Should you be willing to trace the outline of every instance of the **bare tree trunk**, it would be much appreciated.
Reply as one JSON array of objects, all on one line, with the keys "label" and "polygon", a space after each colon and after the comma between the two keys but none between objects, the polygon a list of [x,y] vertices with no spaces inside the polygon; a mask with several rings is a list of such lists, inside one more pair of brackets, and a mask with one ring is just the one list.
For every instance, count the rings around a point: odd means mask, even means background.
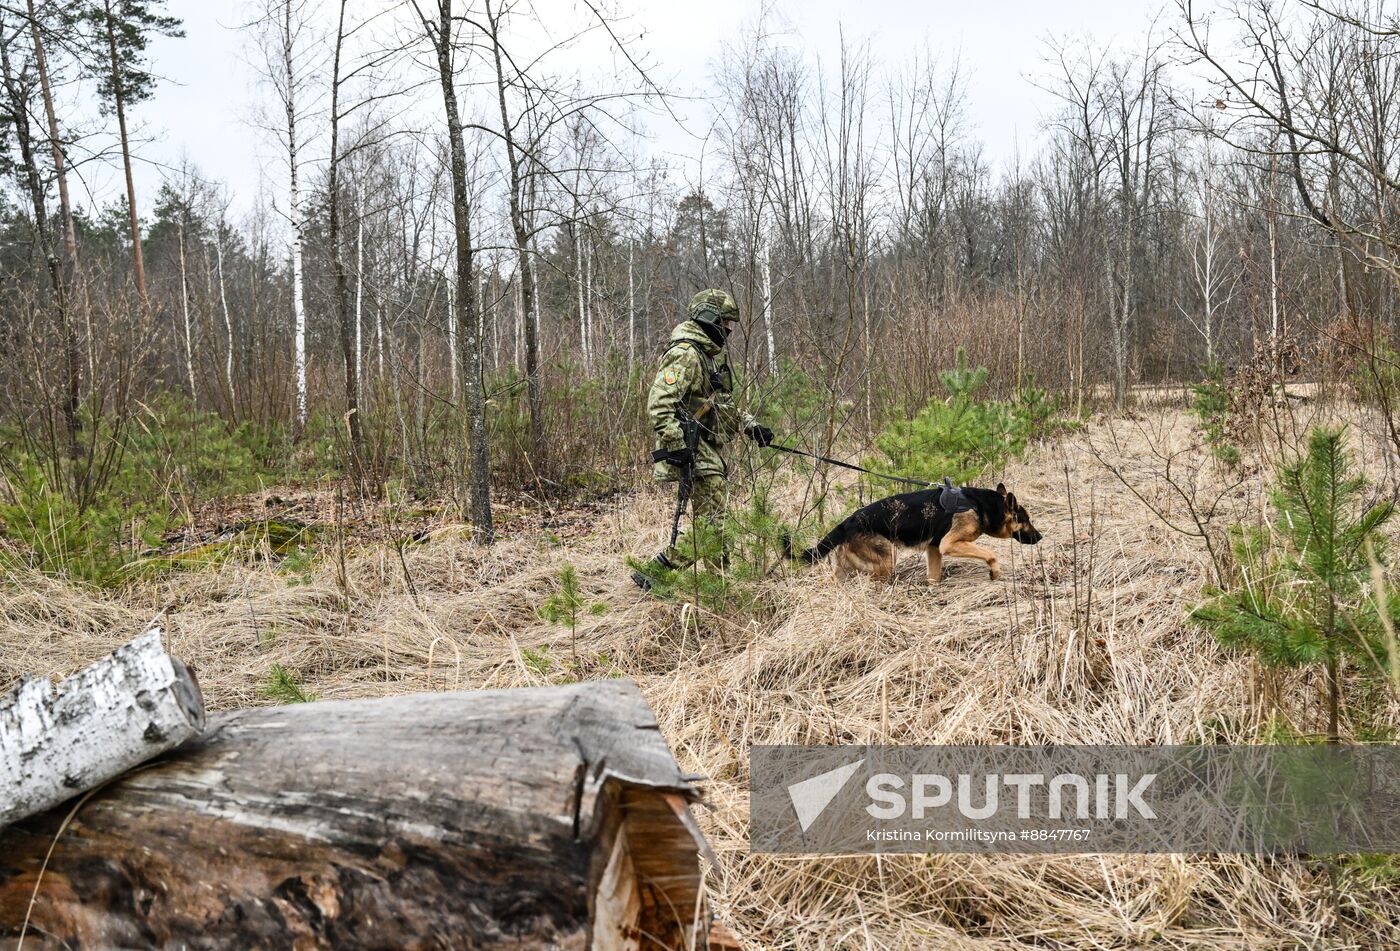
[{"label": "bare tree trunk", "polygon": [[760,283],[762,314],[765,327],[768,366],[770,374],[777,374],[776,343],[773,322],[771,268],[771,247],[768,241],[764,240],[760,265]]},{"label": "bare tree trunk", "polygon": [[1115,364],[1114,397],[1115,409],[1121,411],[1126,401],[1128,382],[1128,362],[1131,339],[1133,256],[1132,230],[1136,225],[1131,216],[1125,221],[1124,254],[1122,266],[1124,270],[1121,306],[1114,333],[1114,354]]},{"label": "bare tree trunk", "polygon": [[417,357],[415,362],[414,439],[420,460],[427,461],[425,432],[426,432],[427,367],[428,354],[427,347],[426,318],[419,322],[417,333]]},{"label": "bare tree trunk", "polygon": [[[487,331],[488,275],[486,266],[479,266],[478,271],[478,289],[477,302],[479,333],[479,338],[485,343]],[[493,372],[499,369],[500,355],[500,334],[493,307],[491,311],[491,318],[490,325],[492,340],[491,364]]]},{"label": "bare tree trunk", "polygon": [[526,180],[526,163],[531,160],[515,140],[507,102],[507,84],[500,34],[500,12],[487,0],[485,7],[496,74],[497,96],[509,176],[509,207],[517,257],[517,268],[521,282],[521,308],[526,317],[524,324],[526,388],[530,412],[530,456],[536,469],[543,465],[546,450],[543,427],[543,399],[539,368],[539,303],[536,292],[537,280],[532,252],[533,237],[527,223],[526,199],[534,197],[534,179]]},{"label": "bare tree trunk", "polygon": [[872,311],[870,303],[870,289],[873,281],[863,278],[862,301],[862,320],[864,331],[864,362],[863,373],[865,380],[866,426],[868,432],[874,432],[873,422],[874,358],[874,350],[872,334]]},{"label": "bare tree trunk", "polygon": [[1215,366],[1215,326],[1214,313],[1215,301],[1213,292],[1216,279],[1216,270],[1215,266],[1216,250],[1213,231],[1214,225],[1213,204],[1208,195],[1205,217],[1206,237],[1204,251],[1204,265],[1205,295],[1203,313],[1204,331],[1207,362],[1207,366]]},{"label": "bare tree trunk", "polygon": [[1277,186],[1277,156],[1273,156],[1271,163],[1270,184],[1271,198],[1267,221],[1269,248],[1270,286],[1270,355],[1277,355],[1280,346],[1281,322],[1279,292],[1277,216],[1278,201]]},{"label": "bare tree trunk", "polygon": [[33,0],[26,0],[37,71],[48,125],[51,155],[59,194],[62,232],[66,263],[66,276],[61,282],[62,292],[59,296],[59,315],[64,342],[65,364],[65,401],[62,409],[69,456],[75,459],[82,455],[78,437],[81,426],[78,412],[80,385],[80,359],[78,338],[71,319],[68,289],[77,279],[78,264],[75,232],[68,193],[67,176],[43,41]]},{"label": "bare tree trunk", "polygon": [[341,236],[341,197],[339,183],[339,109],[345,12],[348,0],[340,0],[333,58],[330,113],[330,149],[327,181],[330,255],[335,287],[335,303],[344,368],[345,418],[350,442],[351,470],[358,487],[364,489],[362,432],[359,414],[358,352],[356,346],[357,333],[349,302],[349,281]]},{"label": "bare tree trunk", "polygon": [[308,420],[307,368],[306,363],[306,317],[304,297],[304,276],[303,259],[304,241],[299,178],[299,158],[296,134],[296,91],[293,43],[292,0],[284,0],[284,17],[282,27],[282,48],[286,82],[285,112],[287,125],[289,170],[289,215],[292,232],[292,257],[294,325],[295,426],[299,435]]},{"label": "bare tree trunk", "polygon": [[457,326],[464,351],[462,355],[470,462],[471,512],[474,542],[485,545],[494,541],[490,485],[490,457],[482,374],[481,344],[475,312],[472,239],[465,145],[454,84],[452,0],[438,0],[438,23],[424,23],[434,41],[448,130],[453,191],[453,215],[456,243]]},{"label": "bare tree trunk", "polygon": [[[525,296],[529,301],[529,318],[525,322],[525,387],[531,409],[531,444],[539,439],[539,447],[530,450],[537,460],[543,461],[545,449],[545,390],[539,381],[539,328],[540,324],[539,273],[535,268],[536,257],[540,249],[531,242],[525,263],[525,272],[529,277],[529,282],[525,287]],[[531,380],[537,381],[534,389],[528,388]]]},{"label": "bare tree trunk", "polygon": [[[52,246],[43,188],[34,150],[28,95],[12,68],[8,43],[0,42],[0,66],[21,159],[23,175],[22,182],[30,198],[33,216],[33,232],[36,243],[48,269],[55,298],[62,301],[64,294],[64,283],[61,263]],[[4,20],[0,12],[0,40],[3,40]]]},{"label": "bare tree trunk", "polygon": [[455,285],[449,281],[448,288],[448,318],[447,329],[450,357],[449,361],[450,377],[450,392],[453,403],[457,402],[459,395],[458,348],[458,333],[456,311],[456,296]]},{"label": "bare tree trunk", "polygon": [[635,363],[636,329],[636,315],[634,270],[635,240],[630,240],[628,251],[628,369],[629,375],[633,371]]},{"label": "bare tree trunk", "polygon": [[356,262],[355,266],[356,282],[354,311],[355,343],[355,378],[357,386],[356,401],[357,406],[362,403],[363,379],[363,296],[364,289],[363,272],[363,214],[357,200],[357,209]]},{"label": "bare tree trunk", "polygon": [[592,367],[597,339],[593,322],[593,256],[590,239],[585,243],[583,251],[584,257],[584,306],[585,334],[588,342],[587,355],[590,370]]},{"label": "bare tree trunk", "polygon": [[516,321],[513,350],[513,361],[516,368],[520,369],[523,364],[523,357],[525,346],[525,337],[527,320],[523,294],[523,274],[517,273],[515,281],[516,299]]},{"label": "bare tree trunk", "polygon": [[382,293],[375,296],[376,333],[377,377],[382,381],[385,370],[385,344],[384,323],[383,319],[386,302]]},{"label": "bare tree trunk", "polygon": [[[0,35],[0,63],[13,128],[22,164],[15,172],[23,171],[22,184],[27,191],[32,206],[34,239],[48,271],[61,326],[67,328],[69,319],[68,310],[69,304],[62,263],[53,246],[42,183],[34,149],[33,130],[29,120],[30,112],[29,94],[13,71],[9,54],[9,46]],[[77,421],[68,419],[66,405],[64,411],[64,434],[67,444],[61,449],[73,456],[78,452],[75,440],[76,430],[69,425]],[[62,484],[64,474],[59,460],[55,457],[54,484]],[[0,15],[0,34],[4,32],[3,15]]]},{"label": "bare tree trunk", "polygon": [[575,271],[574,280],[576,291],[581,349],[585,370],[590,366],[589,337],[585,304],[584,260],[583,248],[580,238],[579,226],[576,221],[572,228],[574,241],[575,261]]},{"label": "bare tree trunk", "polygon": [[216,236],[215,243],[219,291],[222,315],[225,323],[227,351],[225,369],[230,398],[230,404],[236,415],[236,394],[234,372],[234,361],[235,341],[225,289],[222,247],[223,238],[221,226]]},{"label": "bare tree trunk", "polygon": [[187,371],[192,405],[198,406],[198,391],[195,372],[195,357],[192,319],[189,307],[189,295],[186,264],[184,219],[186,212],[182,210],[177,226],[177,239],[181,292],[181,301],[185,342]]},{"label": "bare tree trunk", "polygon": [[115,35],[115,19],[112,12],[111,0],[104,0],[104,5],[114,103],[118,123],[120,146],[123,161],[132,247],[134,280],[143,314],[148,320],[151,315],[143,257],[143,253],[125,112],[125,101]]}]

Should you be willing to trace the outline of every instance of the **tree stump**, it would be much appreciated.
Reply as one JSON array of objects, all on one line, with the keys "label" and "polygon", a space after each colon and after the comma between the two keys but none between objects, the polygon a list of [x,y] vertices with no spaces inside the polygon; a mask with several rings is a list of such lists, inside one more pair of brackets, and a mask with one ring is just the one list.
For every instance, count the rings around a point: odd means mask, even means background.
[{"label": "tree stump", "polygon": [[680,773],[645,702],[631,681],[613,680],[560,687],[433,694],[243,710],[213,717],[205,736],[95,792],[64,829],[67,805],[0,830],[0,946],[11,946],[30,912],[25,948],[510,948],[627,949],[704,947],[709,928],[700,885],[698,852],[707,848],[688,807],[700,794]]}]

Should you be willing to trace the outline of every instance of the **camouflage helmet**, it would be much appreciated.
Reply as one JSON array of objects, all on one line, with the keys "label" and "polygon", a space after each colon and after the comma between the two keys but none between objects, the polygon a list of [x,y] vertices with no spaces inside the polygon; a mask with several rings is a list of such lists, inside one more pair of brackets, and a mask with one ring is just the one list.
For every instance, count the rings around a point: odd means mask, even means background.
[{"label": "camouflage helmet", "polygon": [[690,318],[699,323],[719,326],[723,320],[738,320],[739,310],[733,297],[727,291],[712,288],[700,291],[691,299],[688,309]]}]

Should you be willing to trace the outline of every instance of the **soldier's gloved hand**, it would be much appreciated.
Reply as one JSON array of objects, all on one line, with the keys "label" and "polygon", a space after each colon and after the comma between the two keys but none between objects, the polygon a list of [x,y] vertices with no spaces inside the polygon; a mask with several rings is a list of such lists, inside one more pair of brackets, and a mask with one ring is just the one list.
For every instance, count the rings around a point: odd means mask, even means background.
[{"label": "soldier's gloved hand", "polygon": [[745,435],[752,439],[761,447],[767,447],[774,441],[774,433],[772,429],[757,423],[752,423],[745,426],[744,431]]},{"label": "soldier's gloved hand", "polygon": [[670,450],[660,449],[653,451],[651,458],[654,463],[668,463],[682,468],[693,461],[693,453],[683,447],[682,449]]}]

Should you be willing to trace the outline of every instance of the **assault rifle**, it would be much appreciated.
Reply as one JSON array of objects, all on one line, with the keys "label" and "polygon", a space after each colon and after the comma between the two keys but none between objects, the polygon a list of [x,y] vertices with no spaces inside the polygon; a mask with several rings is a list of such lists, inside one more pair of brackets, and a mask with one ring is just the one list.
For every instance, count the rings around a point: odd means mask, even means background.
[{"label": "assault rifle", "polygon": [[680,464],[680,476],[677,495],[677,504],[673,519],[670,541],[670,547],[674,547],[679,537],[681,520],[693,490],[695,460],[703,418],[714,408],[715,398],[711,396],[694,415],[683,407],[678,414],[679,421],[684,439],[685,457]]}]

